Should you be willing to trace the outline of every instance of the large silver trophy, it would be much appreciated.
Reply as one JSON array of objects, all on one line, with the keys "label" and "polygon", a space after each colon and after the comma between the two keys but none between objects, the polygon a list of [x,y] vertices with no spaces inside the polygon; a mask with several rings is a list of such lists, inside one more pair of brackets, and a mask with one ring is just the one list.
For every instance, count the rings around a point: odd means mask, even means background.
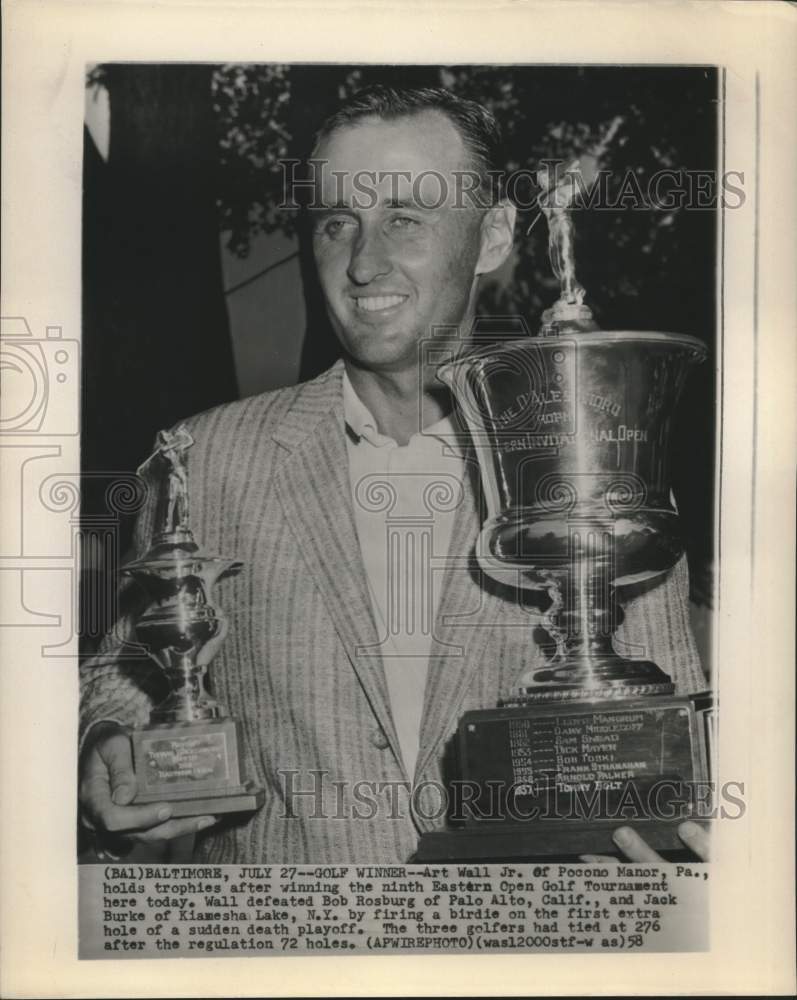
[{"label": "large silver trophy", "polygon": [[489,509],[476,552],[482,571],[503,585],[540,593],[549,655],[526,671],[514,696],[495,708],[466,713],[457,732],[460,776],[472,800],[462,830],[425,835],[418,850],[420,859],[512,857],[615,851],[610,834],[620,824],[638,825],[650,844],[660,850],[677,847],[676,823],[695,814],[694,786],[707,778],[701,701],[675,695],[671,679],[642,649],[618,648],[613,634],[624,616],[618,596],[627,585],[644,586],[673,568],[684,550],[668,474],[668,442],[672,417],[690,368],[707,356],[704,344],[693,337],[660,332],[599,331],[576,278],[571,203],[573,177],[566,174],[556,186],[544,175],[540,202],[549,225],[549,255],[562,292],[557,303],[543,314],[541,334],[480,347],[442,366],[437,374],[451,388],[475,444]]},{"label": "large silver trophy", "polygon": [[221,574],[237,570],[242,565],[234,559],[202,553],[189,526],[188,483],[184,454],[194,441],[182,424],[173,432],[159,431],[156,451],[137,471],[155,482],[158,493],[152,546],[143,557],[124,566],[122,572],[139,582],[152,602],[135,624],[135,636],[163,672],[170,690],[165,699],[152,710],[149,724],[133,731],[132,738],[134,764],[138,787],[135,804],[165,801],[172,803],[174,817],[254,810],[264,803],[264,792],[241,777],[239,724],[206,690],[207,665],[201,651],[221,634],[225,616],[209,602],[209,593]]}]

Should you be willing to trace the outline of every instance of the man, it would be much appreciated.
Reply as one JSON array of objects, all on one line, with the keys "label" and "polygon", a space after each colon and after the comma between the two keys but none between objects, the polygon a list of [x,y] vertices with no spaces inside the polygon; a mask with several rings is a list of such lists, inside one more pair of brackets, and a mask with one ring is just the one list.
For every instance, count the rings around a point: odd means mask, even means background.
[{"label": "man", "polygon": [[[243,572],[220,583],[214,596],[232,623],[212,667],[216,697],[242,722],[244,774],[266,788],[266,804],[251,815],[171,819],[169,806],[130,806],[136,790],[126,727],[148,720],[147,677],[118,658],[120,643],[112,638],[84,670],[81,802],[87,824],[146,843],[198,832],[196,857],[219,862],[407,861],[421,833],[445,822],[441,801],[447,745],[464,710],[494,705],[509,693],[539,652],[531,637],[534,620],[513,594],[488,587],[475,569],[473,551],[480,524],[478,488],[466,449],[443,446],[456,437],[450,402],[431,370],[419,369],[419,344],[441,328],[470,335],[480,276],[499,268],[512,249],[515,209],[489,189],[499,135],[494,120],[482,107],[437,90],[391,91],[377,86],[354,97],[322,127],[316,148],[318,195],[313,209],[315,258],[330,318],[343,350],[343,360],[312,382],[220,407],[187,422],[195,443],[188,456],[193,528],[206,549],[242,560]],[[687,574],[683,563],[656,589],[627,604],[624,633],[673,676],[679,691],[705,686],[687,621]],[[416,523],[431,514],[433,531],[426,534],[438,571],[393,573],[398,552],[413,566],[412,554],[424,547]],[[138,520],[138,547],[143,552],[151,535],[152,511]],[[427,503],[434,480],[448,490],[450,502]],[[645,845],[634,838],[625,848],[630,858],[651,856]],[[477,176],[479,197],[463,197],[463,178]]]}]

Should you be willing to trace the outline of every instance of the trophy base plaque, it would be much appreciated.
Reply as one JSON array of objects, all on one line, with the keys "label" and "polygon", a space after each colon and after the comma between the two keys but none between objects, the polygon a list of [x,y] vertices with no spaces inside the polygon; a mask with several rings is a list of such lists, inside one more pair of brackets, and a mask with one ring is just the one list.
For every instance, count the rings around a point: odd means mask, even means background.
[{"label": "trophy base plaque", "polygon": [[563,700],[544,703],[516,704],[465,713],[458,730],[461,799],[453,814],[462,826],[422,836],[416,860],[497,860],[618,852],[611,835],[620,825],[633,827],[655,851],[684,850],[676,829],[683,820],[707,818],[710,812],[711,787],[708,783],[707,725],[711,702],[707,695],[688,697],[660,695],[642,697],[572,698],[573,692],[563,692]]},{"label": "trophy base plaque", "polygon": [[256,810],[264,803],[264,791],[249,781],[242,781],[238,751],[240,740],[240,723],[234,719],[225,717],[201,721],[153,724],[134,731],[131,736],[138,789],[134,804],[165,802],[172,804],[172,817],[182,817]]}]

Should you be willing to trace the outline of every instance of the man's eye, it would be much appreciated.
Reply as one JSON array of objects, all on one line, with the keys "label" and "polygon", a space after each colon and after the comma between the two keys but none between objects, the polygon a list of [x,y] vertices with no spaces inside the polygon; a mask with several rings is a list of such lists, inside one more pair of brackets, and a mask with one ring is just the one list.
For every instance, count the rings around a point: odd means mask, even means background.
[{"label": "man's eye", "polygon": [[420,227],[421,223],[418,219],[406,216],[396,216],[391,219],[391,224],[392,228],[400,230],[411,230]]},{"label": "man's eye", "polygon": [[343,235],[348,229],[354,225],[354,220],[345,217],[329,218],[323,222],[320,228],[323,233],[331,238],[337,238]]}]

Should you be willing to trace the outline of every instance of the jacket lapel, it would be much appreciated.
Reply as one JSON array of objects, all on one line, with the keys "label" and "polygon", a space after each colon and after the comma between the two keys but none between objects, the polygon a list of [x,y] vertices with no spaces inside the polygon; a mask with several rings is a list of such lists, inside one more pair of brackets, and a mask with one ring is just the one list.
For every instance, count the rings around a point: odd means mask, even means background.
[{"label": "jacket lapel", "polygon": [[355,524],[349,477],[342,400],[342,362],[338,362],[327,374],[304,386],[274,434],[274,438],[289,452],[280,464],[275,485],[286,519],[291,526],[309,572],[324,597],[339,636],[378,721],[399,761],[401,753],[389,705],[389,698],[381,657],[365,650],[378,648],[379,635],[373,618],[365,571]]}]

